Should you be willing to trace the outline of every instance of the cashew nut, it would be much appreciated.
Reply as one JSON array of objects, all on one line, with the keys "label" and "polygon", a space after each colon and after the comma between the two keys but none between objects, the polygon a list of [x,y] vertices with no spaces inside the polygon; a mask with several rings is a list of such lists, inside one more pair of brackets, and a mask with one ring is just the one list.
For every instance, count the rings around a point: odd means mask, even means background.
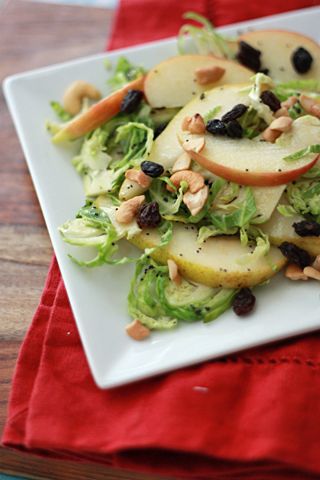
[{"label": "cashew nut", "polygon": [[194,152],[199,153],[204,148],[205,144],[205,138],[203,135],[199,135],[191,134],[193,135],[189,135],[183,142],[182,145],[183,149],[187,152]]},{"label": "cashew nut", "polygon": [[274,143],[277,138],[281,135],[281,132],[276,130],[272,130],[269,128],[267,128],[262,134],[262,138],[266,141],[272,143]]},{"label": "cashew nut", "polygon": [[140,341],[144,339],[150,335],[150,330],[139,321],[141,320],[135,319],[130,324],[126,326],[126,331],[129,336],[135,340]]},{"label": "cashew nut", "polygon": [[177,264],[172,260],[168,258],[167,263],[169,271],[169,279],[178,285],[181,283],[181,278],[179,273]]},{"label": "cashew nut", "polygon": [[282,102],[281,103],[281,107],[283,107],[287,109],[291,108],[294,105],[298,102],[298,97],[294,96],[290,96],[288,99]]},{"label": "cashew nut", "polygon": [[297,265],[293,264],[289,264],[286,269],[285,274],[285,276],[291,280],[295,281],[300,280],[308,280],[308,278],[305,274],[303,270]]},{"label": "cashew nut", "polygon": [[277,110],[274,114],[275,118],[278,118],[284,116],[289,116],[289,113],[287,108],[283,107],[281,107],[281,108]]},{"label": "cashew nut", "polygon": [[308,277],[319,281],[320,279],[320,272],[311,266],[308,266],[303,269],[303,273]]},{"label": "cashew nut", "polygon": [[225,71],[225,69],[221,67],[217,66],[212,66],[208,67],[200,68],[196,69],[195,74],[197,82],[200,85],[205,85],[210,83],[217,82],[224,75]]},{"label": "cashew nut", "polygon": [[319,271],[320,271],[320,255],[317,255],[317,256],[312,264],[312,267]]},{"label": "cashew nut", "polygon": [[70,85],[66,90],[63,97],[63,102],[64,108],[69,114],[74,115],[78,114],[81,110],[82,106],[82,102],[84,98],[88,98],[94,100],[99,100],[101,97],[101,93],[91,84],[87,82],[81,80],[77,80]]},{"label": "cashew nut", "polygon": [[190,168],[191,160],[192,160],[190,156],[187,152],[183,152],[177,159],[174,164],[172,169],[172,173],[174,173],[183,170],[187,170]]},{"label": "cashew nut", "polygon": [[142,170],[132,169],[130,169],[126,171],[125,175],[126,179],[134,181],[139,185],[144,188],[149,188],[151,181],[152,181],[150,177],[145,174]]},{"label": "cashew nut", "polygon": [[279,116],[281,117],[275,119],[262,134],[262,138],[267,141],[273,143],[283,132],[287,132],[290,130],[292,123],[293,122],[291,118],[287,116]]},{"label": "cashew nut", "polygon": [[315,117],[320,118],[320,105],[316,103],[311,107],[311,109],[310,113],[314,116],[317,116]]},{"label": "cashew nut", "polygon": [[277,118],[270,124],[268,128],[271,130],[275,130],[281,132],[288,132],[290,129],[293,121],[290,117],[284,116],[280,116],[282,117]]},{"label": "cashew nut", "polygon": [[195,193],[190,193],[192,192],[188,191],[184,194],[183,199],[184,204],[186,205],[190,212],[193,216],[198,214],[201,211],[205,204],[207,200],[209,192],[208,186],[206,185],[203,187]]},{"label": "cashew nut", "polygon": [[302,94],[300,97],[300,103],[301,105],[307,113],[310,113],[311,111],[312,106],[315,104],[315,100],[313,98],[309,97],[306,95]]},{"label": "cashew nut", "polygon": [[126,201],[122,203],[116,212],[115,216],[117,221],[122,224],[127,224],[131,222],[134,218],[140,207],[143,203],[145,201],[145,197],[144,195],[140,195]]},{"label": "cashew nut", "polygon": [[202,116],[198,113],[196,113],[191,117],[189,116],[185,117],[182,123],[182,130],[186,130],[193,134],[204,134],[205,132],[205,124]]},{"label": "cashew nut", "polygon": [[[183,181],[187,182],[189,191],[192,193],[196,193],[205,185],[204,181],[204,177],[199,173],[191,170],[183,170],[175,173],[170,177],[170,181],[173,183],[176,188],[179,188],[181,182]],[[167,187],[168,191],[173,191],[168,184]]]}]

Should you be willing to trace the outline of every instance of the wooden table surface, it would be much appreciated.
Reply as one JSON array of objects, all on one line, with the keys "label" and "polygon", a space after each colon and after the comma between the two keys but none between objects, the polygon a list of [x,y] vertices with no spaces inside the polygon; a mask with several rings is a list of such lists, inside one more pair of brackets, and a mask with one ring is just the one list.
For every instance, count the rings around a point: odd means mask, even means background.
[{"label": "wooden table surface", "polygon": [[[17,137],[1,91],[0,96],[0,138],[1,152],[0,175],[0,323],[0,436],[4,426],[8,398],[13,370],[21,342],[30,323],[41,294],[52,253],[52,248],[19,142]],[[27,1],[10,0],[4,2],[0,8],[0,81],[8,75],[53,63],[100,52],[104,50],[113,19],[113,11],[105,9],[35,3]],[[151,477],[107,469],[101,466],[49,460],[0,448],[0,473],[19,474],[26,477],[62,480],[67,479],[96,479],[146,479]]]}]

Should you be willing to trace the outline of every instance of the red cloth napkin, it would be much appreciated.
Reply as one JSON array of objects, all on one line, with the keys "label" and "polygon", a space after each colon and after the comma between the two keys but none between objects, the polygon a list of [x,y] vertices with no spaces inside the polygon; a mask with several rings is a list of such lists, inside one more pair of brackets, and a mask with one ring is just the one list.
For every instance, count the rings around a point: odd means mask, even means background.
[{"label": "red cloth napkin", "polygon": [[[51,266],[41,301],[19,355],[9,405],[8,417],[3,439],[5,445],[43,455],[99,462],[117,467],[180,478],[215,479],[294,480],[320,477],[319,439],[320,435],[320,332],[314,334],[195,366],[127,386],[103,392],[95,386],[91,377],[57,263],[54,258]],[[154,1],[122,0],[110,44],[112,48],[176,34],[181,22],[181,13],[189,9],[196,10],[210,17],[216,25],[282,10],[284,5],[272,0],[260,6],[234,0],[194,1],[173,2],[169,0]],[[292,9],[319,4],[314,1],[292,0],[289,5]]]}]

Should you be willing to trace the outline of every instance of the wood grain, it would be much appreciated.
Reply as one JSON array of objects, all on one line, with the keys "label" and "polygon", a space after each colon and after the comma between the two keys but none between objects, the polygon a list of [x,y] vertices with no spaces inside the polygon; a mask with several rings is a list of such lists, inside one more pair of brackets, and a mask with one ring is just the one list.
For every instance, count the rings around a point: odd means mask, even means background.
[{"label": "wood grain", "polygon": [[[34,190],[19,143],[1,92],[0,93],[0,142],[1,148],[0,175],[0,330],[0,436],[4,425],[12,375],[19,348],[39,300],[52,254],[52,248]],[[113,11],[104,9],[53,5],[14,0],[9,0],[2,4],[0,11],[0,81],[8,75],[54,63],[103,51],[113,18]],[[0,472],[37,479],[64,480],[106,480],[135,479],[148,480],[149,476],[107,468],[100,465],[46,459],[8,450],[0,447]]]}]

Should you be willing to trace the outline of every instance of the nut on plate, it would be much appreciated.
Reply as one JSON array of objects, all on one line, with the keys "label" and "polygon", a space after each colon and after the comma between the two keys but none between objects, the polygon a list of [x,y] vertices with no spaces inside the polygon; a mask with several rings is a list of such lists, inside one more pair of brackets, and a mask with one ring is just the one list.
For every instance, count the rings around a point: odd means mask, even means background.
[{"label": "nut on plate", "polygon": [[119,223],[123,224],[127,224],[131,222],[135,217],[140,207],[143,203],[145,201],[145,197],[144,195],[140,195],[135,197],[134,197],[122,203],[116,213],[116,219]]},{"label": "nut on plate", "polygon": [[147,327],[142,324],[140,320],[136,319],[126,326],[126,331],[129,336],[133,339],[139,341],[140,341],[146,338],[150,335],[150,331]]},{"label": "nut on plate", "polygon": [[94,100],[98,100],[102,97],[100,91],[96,89],[93,85],[87,82],[81,80],[77,80],[70,85],[66,90],[63,97],[63,104],[64,108],[69,114],[74,115],[78,114],[81,110],[82,106],[82,102],[84,98],[88,98]]},{"label": "nut on plate", "polygon": [[[188,184],[188,188],[191,193],[195,193],[201,189],[205,185],[204,181],[204,177],[199,173],[191,170],[183,170],[175,173],[170,177],[170,180],[176,188],[179,188],[182,181],[184,181]],[[173,191],[168,184],[166,188],[170,191]]]}]

